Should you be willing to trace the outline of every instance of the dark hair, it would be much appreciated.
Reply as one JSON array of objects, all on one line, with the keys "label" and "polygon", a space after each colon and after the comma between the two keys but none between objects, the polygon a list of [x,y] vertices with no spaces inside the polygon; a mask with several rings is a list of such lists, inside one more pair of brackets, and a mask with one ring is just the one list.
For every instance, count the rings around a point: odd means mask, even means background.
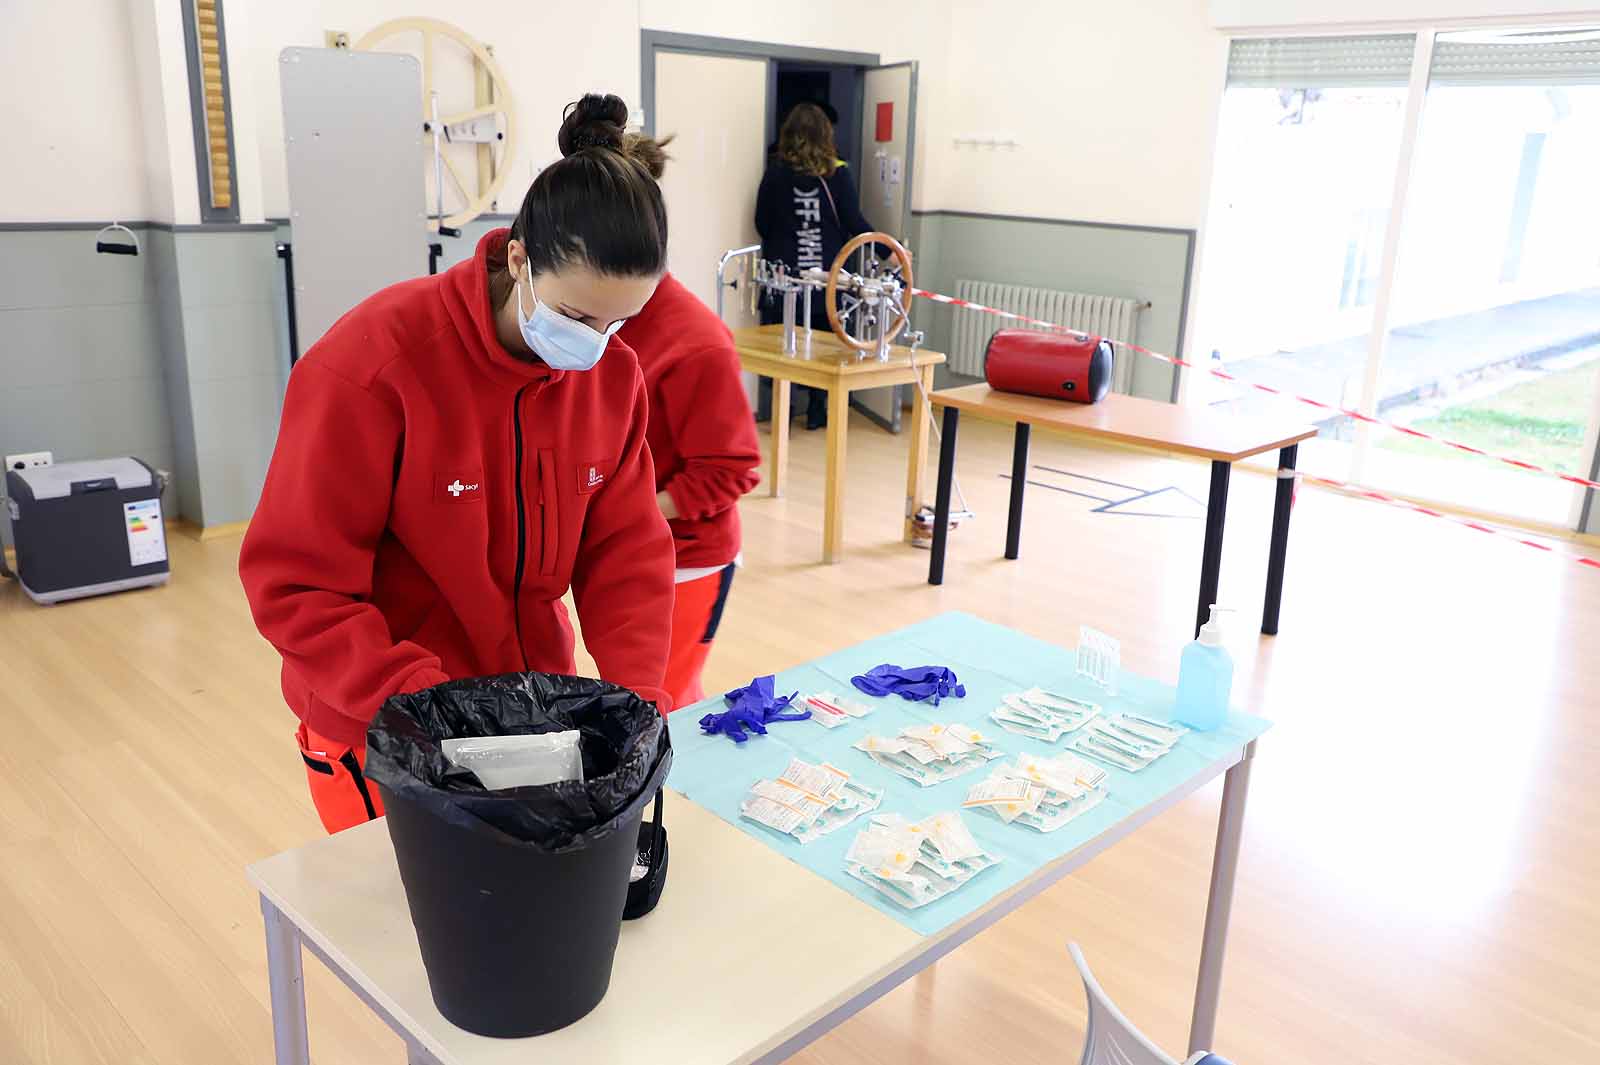
[{"label": "dark hair", "polygon": [[[510,237],[524,243],[535,276],[578,262],[602,275],[624,277],[654,276],[665,270],[668,231],[665,204],[655,178],[667,158],[659,143],[641,134],[624,133],[629,110],[616,95],[588,94],[567,106],[557,139],[563,158],[543,169],[533,182],[512,225]],[[509,297],[514,281],[502,260],[490,263],[490,288],[492,304],[498,308]]]},{"label": "dark hair", "polygon": [[663,150],[674,140],[674,135],[669,135],[658,140],[641,133],[628,133],[624,135],[622,151],[626,155],[640,164],[658,181],[662,178],[666,163],[672,158]]},{"label": "dark hair", "polygon": [[837,152],[833,135],[833,126],[821,108],[813,103],[799,103],[790,111],[781,128],[779,139],[779,158],[802,174],[826,178],[837,167]]}]

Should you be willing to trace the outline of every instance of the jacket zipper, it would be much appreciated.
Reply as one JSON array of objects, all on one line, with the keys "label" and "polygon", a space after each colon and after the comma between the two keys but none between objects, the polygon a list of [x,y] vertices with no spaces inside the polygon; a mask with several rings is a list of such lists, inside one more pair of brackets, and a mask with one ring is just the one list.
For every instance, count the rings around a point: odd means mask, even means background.
[{"label": "jacket zipper", "polygon": [[553,449],[539,449],[541,520],[541,575],[549,577],[555,574],[559,555],[559,530],[557,500],[559,495]]},{"label": "jacket zipper", "polygon": [[520,418],[523,394],[528,386],[524,385],[515,395],[512,410],[514,435],[514,465],[517,545],[513,590],[514,624],[519,653],[525,672],[529,669],[521,623],[520,594],[525,568],[527,531],[523,476],[523,437]]}]

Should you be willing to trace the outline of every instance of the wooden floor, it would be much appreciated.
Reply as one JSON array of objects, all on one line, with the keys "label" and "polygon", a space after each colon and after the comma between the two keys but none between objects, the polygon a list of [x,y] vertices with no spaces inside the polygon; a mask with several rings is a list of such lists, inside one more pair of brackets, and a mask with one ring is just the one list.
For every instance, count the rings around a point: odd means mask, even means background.
[{"label": "wooden floor", "polygon": [[[1600,1062],[1600,742],[1593,684],[1600,684],[1600,575],[1511,543],[1366,502],[1303,489],[1292,534],[1282,636],[1257,638],[1272,481],[1242,474],[1234,479],[1221,598],[1243,609],[1232,635],[1239,702],[1276,720],[1256,760],[1217,1046],[1239,1064]],[[0,1063],[261,1063],[272,1059],[260,914],[241,867],[319,834],[278,692],[276,655],[253,633],[234,574],[238,540],[174,540],[170,587],[44,610],[0,585]],[[1195,505],[1168,491],[1135,508],[1176,517],[1091,512],[1108,486],[1043,473],[1057,489],[1031,488],[1021,562],[1001,561],[1010,439],[985,425],[962,426],[961,482],[980,517],[955,533],[946,586],[924,584],[927,555],[898,544],[904,445],[859,421],[851,431],[846,563],[820,568],[822,434],[795,433],[791,498],[746,500],[746,556],[708,674],[717,691],[947,609],[962,609],[1068,645],[1085,622],[1121,637],[1125,665],[1170,680],[1192,625],[1201,531]],[[1076,938],[1120,1006],[1163,1047],[1182,1053],[1219,795],[1215,788],[1193,797],[796,1058],[814,1064],[1076,1061],[1085,1011],[1064,943]],[[308,958],[312,1050],[323,1062],[397,1064],[402,1046]],[[1204,466],[1035,440],[1036,463],[1145,490],[1172,486],[1204,499]],[[663,993],[728,994],[736,989],[678,989]]]}]

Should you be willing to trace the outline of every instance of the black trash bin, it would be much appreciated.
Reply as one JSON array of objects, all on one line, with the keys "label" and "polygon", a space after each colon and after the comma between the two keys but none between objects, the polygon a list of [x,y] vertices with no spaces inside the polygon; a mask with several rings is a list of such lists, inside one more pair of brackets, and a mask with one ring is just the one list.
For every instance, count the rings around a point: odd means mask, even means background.
[{"label": "black trash bin", "polygon": [[[531,673],[453,682],[388,700],[369,729],[367,776],[378,784],[433,999],[445,1018],[476,1034],[512,1038],[543,1034],[570,1025],[590,1012],[605,996],[640,838],[643,808],[657,796],[671,764],[670,738],[657,709],[627,689],[588,679]],[[438,741],[451,737],[525,734],[579,729],[585,781],[492,791],[445,759]]]}]

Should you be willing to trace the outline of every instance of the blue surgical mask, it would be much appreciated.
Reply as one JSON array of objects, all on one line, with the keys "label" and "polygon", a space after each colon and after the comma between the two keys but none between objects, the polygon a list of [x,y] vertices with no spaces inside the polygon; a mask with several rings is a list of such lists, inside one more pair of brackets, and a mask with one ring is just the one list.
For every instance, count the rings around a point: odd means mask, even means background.
[{"label": "blue surgical mask", "polygon": [[533,351],[552,369],[567,371],[585,371],[593,368],[602,357],[612,335],[620,329],[623,322],[614,322],[602,333],[583,323],[556,312],[533,295],[534,307],[532,314],[524,313],[522,286],[520,282],[516,286],[520,329],[524,339]]}]

